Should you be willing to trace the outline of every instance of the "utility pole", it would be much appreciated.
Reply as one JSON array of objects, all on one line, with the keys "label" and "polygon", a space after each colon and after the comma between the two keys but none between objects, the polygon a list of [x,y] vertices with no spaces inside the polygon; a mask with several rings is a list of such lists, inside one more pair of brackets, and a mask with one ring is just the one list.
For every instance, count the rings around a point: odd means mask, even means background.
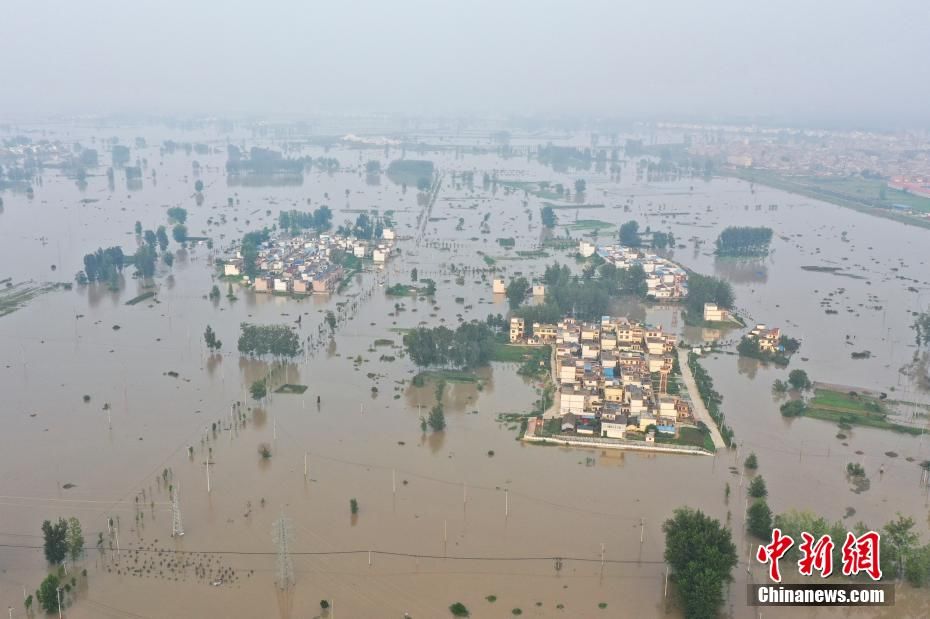
[{"label": "utility pole", "polygon": [[210,470],[209,467],[210,462],[209,459],[209,454],[205,463],[206,467],[206,471],[207,487],[208,494],[210,494],[211,490]]},{"label": "utility pole", "polygon": [[505,517],[509,517],[509,490],[505,488]]},{"label": "utility pole", "polygon": [[304,461],[304,474],[305,480],[308,476],[308,452],[305,452]]},{"label": "utility pole", "polygon": [[641,518],[641,531],[640,544],[642,545],[644,541],[644,520],[645,519]]},{"label": "utility pole", "polygon": [[184,534],[179,503],[179,486],[172,488],[172,537],[182,537]]},{"label": "utility pole", "polygon": [[282,505],[281,515],[277,521],[273,524],[273,537],[277,550],[277,558],[276,581],[281,590],[287,590],[294,582],[294,572],[289,552],[289,548],[293,542],[293,530],[291,522],[286,517]]},{"label": "utility pole", "polygon": [[63,618],[62,617],[61,596],[61,589],[60,587],[56,590],[57,594],[58,608],[59,615],[59,619]]}]

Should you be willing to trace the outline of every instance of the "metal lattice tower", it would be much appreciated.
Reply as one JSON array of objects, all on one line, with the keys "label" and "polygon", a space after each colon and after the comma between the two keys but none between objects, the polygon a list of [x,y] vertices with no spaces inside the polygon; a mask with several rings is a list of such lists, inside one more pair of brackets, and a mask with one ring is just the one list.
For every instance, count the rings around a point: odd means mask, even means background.
[{"label": "metal lattice tower", "polygon": [[292,522],[284,515],[284,511],[282,506],[281,515],[273,525],[272,532],[272,536],[276,546],[277,556],[276,583],[281,590],[287,590],[295,581],[293,566],[289,552],[289,548],[293,545],[294,537]]},{"label": "metal lattice tower", "polygon": [[173,488],[171,493],[172,511],[172,537],[179,537],[184,535],[179,502],[179,486]]}]

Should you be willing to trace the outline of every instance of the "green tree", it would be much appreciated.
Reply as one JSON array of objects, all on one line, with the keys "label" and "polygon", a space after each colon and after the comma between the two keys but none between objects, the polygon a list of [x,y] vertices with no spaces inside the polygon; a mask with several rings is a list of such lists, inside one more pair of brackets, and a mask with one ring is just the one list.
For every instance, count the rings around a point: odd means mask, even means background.
[{"label": "green tree", "polygon": [[416,267],[414,267],[411,271],[411,279],[414,283],[418,281],[418,271]]},{"label": "green tree", "polygon": [[144,240],[146,244],[153,248],[157,245],[157,237],[154,231],[150,230],[145,230],[144,235]]},{"label": "green tree", "polygon": [[511,309],[514,309],[520,305],[524,299],[529,288],[529,281],[524,277],[519,277],[510,281],[506,289],[506,295]]},{"label": "green tree", "polygon": [[752,470],[756,470],[758,467],[758,462],[756,454],[753,452],[751,452],[744,462],[744,466],[748,469]]},{"label": "green tree", "polygon": [[72,517],[68,519],[67,533],[68,551],[72,562],[74,562],[83,555],[85,541],[79,519]]},{"label": "green tree", "polygon": [[261,379],[253,382],[250,387],[250,393],[253,399],[257,401],[264,399],[267,395],[267,388],[265,380]]},{"label": "green tree", "polygon": [[903,575],[906,560],[913,552],[919,540],[919,536],[915,528],[916,524],[913,518],[904,516],[898,511],[895,519],[887,523],[882,530],[882,549],[887,553],[882,558],[887,560],[893,564],[898,575]]},{"label": "green tree", "polygon": [[359,510],[359,506],[358,502],[356,498],[352,498],[351,500],[350,498],[350,510],[351,514],[355,515],[358,514]]},{"label": "green tree", "polygon": [[292,359],[301,353],[300,339],[296,332],[287,325],[254,325],[247,323],[240,323],[241,331],[238,343],[238,349],[240,353],[257,357],[262,357],[268,355],[279,358],[287,357]]},{"label": "green tree", "polygon": [[152,277],[155,272],[155,267],[157,255],[153,246],[148,244],[143,244],[137,249],[133,257],[133,263],[138,271],[143,277],[148,278]]},{"label": "green tree", "polygon": [[728,282],[711,276],[706,276],[691,272],[688,279],[688,295],[686,301],[686,306],[689,313],[696,317],[702,317],[704,304],[712,302],[725,309],[731,309],[735,299],[732,287]]},{"label": "green tree", "polygon": [[[905,558],[904,575],[910,584],[916,587],[921,587],[930,582],[930,545],[925,545],[909,553]],[[883,554],[882,558],[885,558]]]},{"label": "green tree", "polygon": [[764,499],[759,499],[752,502],[749,507],[747,513],[747,527],[750,533],[762,539],[769,539],[772,529],[772,512]]},{"label": "green tree", "polygon": [[555,227],[557,223],[557,217],[554,210],[551,206],[544,206],[541,211],[541,218],[543,226],[550,229]]},{"label": "green tree", "polygon": [[187,227],[182,224],[178,224],[173,227],[172,234],[175,241],[182,245],[186,242],[188,238],[188,234]]},{"label": "green tree", "polygon": [[440,432],[444,430],[446,426],[443,407],[441,403],[434,406],[430,411],[427,422],[431,429],[435,432]]},{"label": "green tree", "polygon": [[586,181],[583,179],[577,179],[574,184],[576,194],[580,194],[585,192],[586,188]]},{"label": "green tree", "polygon": [[732,580],[731,572],[737,563],[736,548],[732,541],[730,531],[721,525],[719,521],[706,516],[703,512],[689,508],[680,508],[674,511],[674,516],[662,525],[666,536],[664,557],[674,571],[679,595],[686,618],[707,619],[716,617],[718,608],[723,604],[723,584]]},{"label": "green tree", "polygon": [[59,564],[66,558],[68,551],[68,527],[67,522],[63,519],[59,518],[58,522],[54,524],[47,520],[42,523],[42,530],[44,541],[44,551],[46,560],[52,564]]},{"label": "green tree", "polygon": [[197,193],[201,193],[204,189],[204,185],[202,180],[198,179],[195,183],[194,188]]},{"label": "green tree", "polygon": [[620,226],[619,233],[619,240],[622,245],[630,247],[637,247],[640,245],[639,230],[639,226],[637,222],[633,220],[630,220]]},{"label": "green tree", "polygon": [[789,372],[788,382],[793,389],[800,391],[811,389],[812,384],[806,372],[801,369],[796,369]]},{"label": "green tree", "polygon": [[434,280],[429,278],[425,278],[419,281],[423,284],[419,290],[420,294],[427,297],[431,297],[435,296],[436,290],[436,284]]},{"label": "green tree", "polygon": [[803,400],[791,400],[786,402],[780,406],[780,411],[783,416],[788,417],[795,417],[803,415],[807,408]]},{"label": "green tree", "polygon": [[181,224],[185,224],[186,222],[188,213],[187,210],[181,207],[172,207],[167,210],[167,214],[170,221]]},{"label": "green tree", "polygon": [[329,328],[332,335],[334,333],[337,325],[337,320],[335,314],[331,310],[327,310],[325,317],[325,321]]},{"label": "green tree", "polygon": [[214,284],[211,289],[208,297],[212,300],[219,300],[221,294],[220,290],[216,284]]},{"label": "green tree", "polygon": [[771,228],[763,227],[728,227],[721,232],[716,241],[716,254],[720,256],[764,256],[768,254],[773,232]]},{"label": "green tree", "polygon": [[209,324],[206,328],[204,335],[205,342],[208,348],[212,351],[219,350],[222,346],[222,342],[217,338],[215,332]]},{"label": "green tree", "polygon": [[454,617],[469,617],[470,613],[465,605],[459,602],[457,602],[450,605],[449,609],[451,613]]},{"label": "green tree", "polygon": [[767,490],[765,482],[762,476],[760,475],[754,478],[753,478],[748,487],[748,493],[750,497],[757,498],[763,498],[767,496]]},{"label": "green tree", "polygon": [[134,227],[135,233],[138,236],[142,235],[143,230],[141,222],[137,220]]},{"label": "green tree", "polygon": [[156,236],[159,249],[163,252],[166,250],[169,244],[169,240],[167,235],[165,226],[159,225],[156,231]]},{"label": "green tree", "polygon": [[46,613],[51,613],[55,612],[59,609],[58,596],[58,591],[60,584],[58,576],[54,574],[49,574],[43,581],[36,593],[39,604]]}]

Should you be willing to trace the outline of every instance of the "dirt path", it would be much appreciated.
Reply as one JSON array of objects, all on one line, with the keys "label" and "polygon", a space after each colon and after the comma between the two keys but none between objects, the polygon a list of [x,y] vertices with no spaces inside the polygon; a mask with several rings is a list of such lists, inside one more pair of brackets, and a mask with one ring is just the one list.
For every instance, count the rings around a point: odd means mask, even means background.
[{"label": "dirt path", "polygon": [[707,410],[700,396],[692,373],[688,363],[687,351],[679,348],[678,351],[679,363],[685,384],[691,397],[695,418],[703,423],[709,428],[714,445],[718,449],[724,449],[726,446],[720,434],[716,424]]}]

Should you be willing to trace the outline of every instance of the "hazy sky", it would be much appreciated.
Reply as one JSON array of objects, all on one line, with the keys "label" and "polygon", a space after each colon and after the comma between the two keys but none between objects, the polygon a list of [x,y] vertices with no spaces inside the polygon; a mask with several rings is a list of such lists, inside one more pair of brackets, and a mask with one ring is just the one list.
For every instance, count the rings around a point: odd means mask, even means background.
[{"label": "hazy sky", "polygon": [[0,120],[52,114],[101,114],[120,113],[309,115],[322,112],[406,112],[429,115],[506,113],[695,118],[767,115],[797,121],[930,126],[930,3],[926,0],[636,0],[552,2],[541,0],[381,0],[372,2],[271,0],[8,0],[0,11],[0,54],[4,87],[0,99]]}]

